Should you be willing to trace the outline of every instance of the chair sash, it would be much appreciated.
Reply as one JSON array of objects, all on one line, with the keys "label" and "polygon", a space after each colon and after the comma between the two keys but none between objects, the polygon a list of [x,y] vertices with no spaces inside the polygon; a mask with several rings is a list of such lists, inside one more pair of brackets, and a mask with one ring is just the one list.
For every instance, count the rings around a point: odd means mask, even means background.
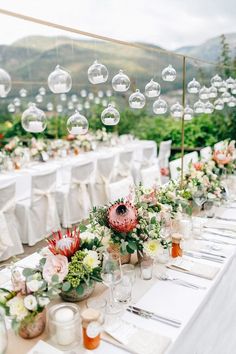
[{"label": "chair sash", "polygon": [[57,212],[57,208],[56,204],[55,197],[53,194],[55,191],[55,187],[53,186],[47,190],[43,190],[35,188],[33,191],[33,195],[34,197],[33,202],[37,202],[40,198],[45,197],[47,198],[48,206],[48,210],[46,220],[46,224],[47,230],[53,230],[55,226],[55,216]]},{"label": "chair sash", "polygon": [[0,257],[6,251],[8,247],[10,247],[14,246],[12,241],[11,239],[11,235],[10,235],[6,219],[5,213],[9,211],[14,210],[15,204],[15,200],[13,199],[11,199],[7,201],[7,202],[0,210]]}]

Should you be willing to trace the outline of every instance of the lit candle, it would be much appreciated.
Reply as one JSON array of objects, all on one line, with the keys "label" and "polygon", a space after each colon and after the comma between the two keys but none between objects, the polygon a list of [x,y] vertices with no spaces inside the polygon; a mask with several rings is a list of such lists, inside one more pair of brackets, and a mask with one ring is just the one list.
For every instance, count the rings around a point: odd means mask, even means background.
[{"label": "lit candle", "polygon": [[139,101],[136,101],[132,102],[132,108],[137,108],[137,109],[141,108],[141,105]]},{"label": "lit candle", "polygon": [[93,82],[96,84],[103,83],[104,81],[103,75],[98,75],[93,77]]},{"label": "lit candle", "polygon": [[126,91],[126,85],[124,84],[117,84],[116,87],[116,91],[122,92]]},{"label": "lit candle", "polygon": [[67,85],[64,83],[56,83],[58,84],[54,84],[54,91],[58,93],[63,93],[67,92]]},{"label": "lit candle", "polygon": [[115,119],[111,117],[108,117],[103,120],[105,120],[105,124],[108,125],[114,125],[115,123]]},{"label": "lit candle", "polygon": [[158,96],[158,92],[155,90],[152,90],[148,91],[149,98],[150,97],[157,97]]},{"label": "lit candle", "polygon": [[43,126],[42,122],[38,121],[30,121],[29,124],[28,129],[30,132],[39,133],[37,132],[42,132],[43,130]]},{"label": "lit candle", "polygon": [[76,135],[78,135],[83,133],[83,128],[82,127],[74,126],[73,128],[72,126],[71,132],[70,130],[71,134]]},{"label": "lit candle", "polygon": [[56,332],[57,341],[59,345],[66,346],[72,344],[76,339],[76,328],[72,326],[68,326],[68,322],[72,321],[74,318],[74,312],[69,308],[64,308],[58,309],[55,314],[55,320],[57,321]]}]

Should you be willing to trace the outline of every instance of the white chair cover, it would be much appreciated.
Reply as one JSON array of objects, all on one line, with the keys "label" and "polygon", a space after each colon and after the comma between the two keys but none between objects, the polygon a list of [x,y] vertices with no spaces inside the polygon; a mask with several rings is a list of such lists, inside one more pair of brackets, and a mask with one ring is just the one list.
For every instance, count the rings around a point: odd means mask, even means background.
[{"label": "white chair cover", "polygon": [[20,223],[21,229],[21,238],[23,243],[27,243],[31,246],[52,233],[52,232],[60,229],[60,224],[56,201],[55,195],[56,187],[56,171],[54,170],[42,174],[36,173],[32,176],[32,190],[30,199],[19,201],[16,205],[16,214]]},{"label": "white chair cover", "polygon": [[184,170],[185,172],[189,170],[189,165],[190,163],[194,163],[198,161],[198,153],[195,151],[184,155]]},{"label": "white chair cover", "polygon": [[142,185],[146,188],[152,188],[153,186],[160,185],[162,184],[161,180],[161,176],[160,169],[158,163],[156,163],[156,164],[150,167],[145,168],[141,169],[141,181]]},{"label": "white chair cover", "polygon": [[109,202],[113,202],[119,199],[125,198],[130,194],[131,190],[134,185],[134,182],[132,176],[128,176],[118,181],[109,184]]},{"label": "white chair cover", "polygon": [[118,154],[118,158],[115,175],[114,179],[117,180],[126,177],[131,176],[133,162],[134,152],[133,150],[123,150],[125,151],[120,151]]},{"label": "white chair cover", "polygon": [[57,199],[59,207],[59,211],[61,222],[64,227],[71,227],[71,225],[76,223],[82,220],[87,218],[92,205],[88,187],[90,183],[93,183],[95,175],[95,161],[84,161],[77,164],[72,167],[71,172],[71,181],[69,185],[61,188],[57,190]]},{"label": "white chair cover", "polygon": [[200,154],[201,160],[206,161],[210,160],[212,156],[212,148],[210,146],[206,146],[208,147],[203,148],[200,150]]},{"label": "white chair cover", "polygon": [[105,155],[105,156],[98,157],[97,162],[97,166],[95,183],[91,184],[90,185],[90,190],[92,198],[92,202],[93,206],[101,206],[105,204],[109,201],[109,192],[110,194],[109,186],[112,180],[113,175],[114,171],[115,161],[115,157],[114,153],[109,155]]},{"label": "white chair cover", "polygon": [[15,215],[15,182],[14,182],[0,188],[0,261],[6,260],[10,257],[18,254],[23,253],[23,249],[20,238],[17,221]]},{"label": "white chair cover", "polygon": [[170,161],[169,165],[170,171],[171,179],[175,180],[179,178],[180,174],[180,170],[179,170],[181,167],[181,158],[180,158]]},{"label": "white chair cover", "polygon": [[158,158],[160,168],[164,168],[169,166],[169,158],[171,154],[171,148],[172,140],[167,140],[169,141],[162,141],[160,144]]},{"label": "white chair cover", "polygon": [[153,141],[144,141],[143,143],[142,160],[142,166],[151,166],[154,162],[155,159],[157,155],[157,144]]}]

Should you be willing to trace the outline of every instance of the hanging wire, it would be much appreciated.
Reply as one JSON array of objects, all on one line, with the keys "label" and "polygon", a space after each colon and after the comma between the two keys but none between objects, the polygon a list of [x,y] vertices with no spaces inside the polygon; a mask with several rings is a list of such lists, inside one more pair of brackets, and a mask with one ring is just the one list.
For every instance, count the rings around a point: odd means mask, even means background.
[{"label": "hanging wire", "polygon": [[13,17],[27,21],[54,28],[64,31],[77,34],[88,37],[105,41],[111,42],[113,43],[127,46],[141,49],[151,51],[153,50],[160,53],[160,52],[172,55],[173,56],[178,57],[183,59],[184,57],[190,60],[194,60],[220,68],[227,68],[235,71],[235,68],[232,66],[225,65],[218,63],[192,57],[188,55],[184,55],[177,53],[173,53],[172,51],[159,48],[151,48],[147,46],[136,43],[133,43],[122,40],[117,39],[92,33],[71,27],[62,25],[52,22],[41,19],[10,11],[0,8],[0,13],[9,16]]}]

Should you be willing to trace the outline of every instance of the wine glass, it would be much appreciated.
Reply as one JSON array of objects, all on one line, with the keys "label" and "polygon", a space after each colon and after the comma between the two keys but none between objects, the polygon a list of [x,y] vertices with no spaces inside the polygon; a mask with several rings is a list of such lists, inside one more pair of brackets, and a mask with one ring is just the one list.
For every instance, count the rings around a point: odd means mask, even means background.
[{"label": "wine glass", "polygon": [[109,253],[104,253],[103,257],[103,261],[101,275],[103,282],[108,288],[109,286],[109,296],[108,307],[111,309],[116,307],[113,294],[114,286],[118,284],[121,281],[122,277],[120,258],[115,254]]},{"label": "wine glass", "polygon": [[8,342],[7,333],[5,322],[3,314],[2,315],[0,311],[0,354],[5,354],[7,350],[7,346]]}]

